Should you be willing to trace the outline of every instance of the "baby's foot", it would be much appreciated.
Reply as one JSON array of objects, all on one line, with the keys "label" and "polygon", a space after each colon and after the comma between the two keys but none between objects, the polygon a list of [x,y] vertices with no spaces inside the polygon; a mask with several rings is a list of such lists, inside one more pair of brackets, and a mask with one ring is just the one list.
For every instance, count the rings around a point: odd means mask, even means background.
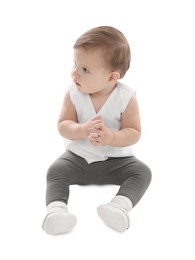
[{"label": "baby's foot", "polygon": [[76,217],[72,214],[68,213],[67,207],[65,203],[59,202],[54,202],[48,205],[48,212],[43,222],[43,224],[42,226],[44,231],[49,234],[54,235],[66,233],[70,232],[74,227],[75,226],[77,221]]},{"label": "baby's foot", "polygon": [[120,232],[123,232],[129,228],[130,224],[129,216],[128,213],[132,205],[131,201],[127,198],[122,196],[116,196],[110,203],[103,205],[99,206],[97,209],[98,214],[101,219],[109,226],[114,229]]}]

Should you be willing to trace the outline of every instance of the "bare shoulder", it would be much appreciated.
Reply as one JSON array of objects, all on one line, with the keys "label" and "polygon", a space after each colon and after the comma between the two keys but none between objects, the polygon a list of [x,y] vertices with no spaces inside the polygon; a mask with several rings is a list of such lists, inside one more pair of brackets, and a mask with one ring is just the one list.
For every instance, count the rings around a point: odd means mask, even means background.
[{"label": "bare shoulder", "polygon": [[139,110],[138,102],[136,96],[137,95],[133,95],[130,100],[125,110],[121,116],[122,129],[123,128],[129,127],[131,128],[138,129],[136,130],[141,131],[141,126]]},{"label": "bare shoulder", "polygon": [[65,94],[62,106],[59,117],[58,122],[59,123],[65,120],[71,120],[76,122],[77,120],[76,110],[74,104],[72,103],[70,95],[70,91],[68,90]]}]

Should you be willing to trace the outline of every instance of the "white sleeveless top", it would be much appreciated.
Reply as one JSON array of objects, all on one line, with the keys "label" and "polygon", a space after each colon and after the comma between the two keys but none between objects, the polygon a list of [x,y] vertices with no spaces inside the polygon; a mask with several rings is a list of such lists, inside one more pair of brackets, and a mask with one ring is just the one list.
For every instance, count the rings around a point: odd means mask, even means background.
[{"label": "white sleeveless top", "polygon": [[[70,90],[70,98],[76,109],[78,121],[79,123],[83,123],[93,118],[98,115],[101,115],[104,121],[105,126],[113,130],[119,130],[121,127],[121,115],[125,110],[131,98],[135,93],[133,89],[126,85],[120,82],[118,82],[116,87],[110,95],[98,113],[97,114],[95,110],[93,104],[89,95],[87,94],[80,93],[77,89],[75,85],[71,85]],[[88,138],[80,140],[70,140],[64,139],[65,143],[66,149],[72,152],[85,159],[89,164],[93,162],[99,161],[103,161],[111,157],[119,157],[132,156],[133,154],[131,146],[122,147],[104,146],[95,146],[91,144]]]}]

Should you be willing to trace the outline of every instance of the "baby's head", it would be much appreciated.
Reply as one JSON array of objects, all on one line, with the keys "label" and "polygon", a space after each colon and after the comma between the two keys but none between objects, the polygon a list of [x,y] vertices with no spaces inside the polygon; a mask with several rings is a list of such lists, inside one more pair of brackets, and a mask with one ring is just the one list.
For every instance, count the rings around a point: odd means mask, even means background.
[{"label": "baby's head", "polygon": [[129,68],[130,64],[131,57],[130,48],[127,40],[125,36],[120,31],[115,28],[108,26],[101,26],[92,29],[86,32],[77,39],[73,47],[75,49],[79,48],[83,48],[88,51],[92,51],[94,49],[102,49],[103,56],[106,66],[113,71],[118,71],[121,79],[125,74]]}]

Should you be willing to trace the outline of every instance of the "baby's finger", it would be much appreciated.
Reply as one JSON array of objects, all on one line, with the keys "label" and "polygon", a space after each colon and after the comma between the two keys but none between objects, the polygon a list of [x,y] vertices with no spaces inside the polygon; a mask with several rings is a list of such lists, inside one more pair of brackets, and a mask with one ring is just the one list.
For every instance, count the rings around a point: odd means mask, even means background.
[{"label": "baby's finger", "polygon": [[96,129],[103,128],[103,123],[101,122],[94,124],[93,127],[94,128]]},{"label": "baby's finger", "polygon": [[91,135],[88,137],[91,143],[91,144],[95,145],[99,145],[99,140],[100,142],[99,137],[100,136],[94,137]]},{"label": "baby's finger", "polygon": [[90,134],[90,138],[95,138],[99,137],[99,134],[96,132],[91,132]]}]

